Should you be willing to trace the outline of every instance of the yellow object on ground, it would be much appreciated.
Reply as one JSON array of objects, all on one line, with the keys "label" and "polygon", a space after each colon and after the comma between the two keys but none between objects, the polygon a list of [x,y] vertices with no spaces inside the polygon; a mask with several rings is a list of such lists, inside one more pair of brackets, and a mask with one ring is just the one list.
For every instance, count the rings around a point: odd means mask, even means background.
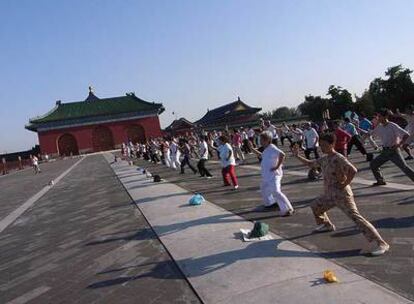
[{"label": "yellow object on ground", "polygon": [[325,280],[329,283],[335,283],[339,282],[339,281],[335,275],[333,271],[329,270],[325,270],[327,271],[324,271],[323,275]]}]

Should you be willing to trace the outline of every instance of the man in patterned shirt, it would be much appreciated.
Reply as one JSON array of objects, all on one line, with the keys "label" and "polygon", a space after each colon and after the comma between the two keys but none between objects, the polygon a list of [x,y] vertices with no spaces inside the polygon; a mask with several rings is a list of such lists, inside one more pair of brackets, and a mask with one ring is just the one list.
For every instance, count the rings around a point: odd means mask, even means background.
[{"label": "man in patterned shirt", "polygon": [[[370,244],[375,245],[375,247],[367,252],[374,256],[382,255],[389,250],[389,246],[381,237],[375,227],[364,218],[358,211],[350,184],[356,173],[357,169],[342,155],[335,151],[335,135],[327,133],[320,136],[320,145],[322,152],[327,155],[317,160],[309,160],[299,155],[299,150],[296,145],[292,150],[294,155],[303,163],[313,168],[321,168],[324,178],[324,195],[314,200],[311,205],[312,210],[316,220],[317,226],[314,232],[327,232],[335,230],[335,226],[330,220],[326,212],[333,207],[338,207],[354,222]],[[360,253],[366,253],[364,250]]]}]

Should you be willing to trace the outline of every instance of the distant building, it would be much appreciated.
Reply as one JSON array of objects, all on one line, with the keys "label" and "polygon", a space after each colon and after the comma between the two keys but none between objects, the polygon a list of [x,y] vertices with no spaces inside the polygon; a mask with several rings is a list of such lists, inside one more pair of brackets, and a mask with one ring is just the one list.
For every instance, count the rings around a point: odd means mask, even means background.
[{"label": "distant building", "polygon": [[57,101],[56,106],[47,113],[43,115],[29,120],[25,128],[38,133],[41,152],[52,156],[61,155],[72,155],[109,150],[120,147],[123,142],[130,140],[135,143],[144,141],[149,138],[162,135],[158,116],[164,111],[163,105],[159,103],[148,102],[136,97],[134,93],[128,93],[124,96],[99,99],[89,87],[89,96],[84,101],[64,103]]},{"label": "distant building", "polygon": [[168,135],[175,136],[185,135],[196,130],[196,126],[185,118],[181,118],[175,120],[164,130]]},{"label": "distant building", "polygon": [[222,129],[226,127],[230,128],[234,127],[247,126],[257,124],[259,117],[257,113],[261,111],[261,108],[253,107],[250,106],[241,101],[239,97],[236,101],[208,111],[202,118],[194,123],[199,127],[207,130],[216,129]]}]

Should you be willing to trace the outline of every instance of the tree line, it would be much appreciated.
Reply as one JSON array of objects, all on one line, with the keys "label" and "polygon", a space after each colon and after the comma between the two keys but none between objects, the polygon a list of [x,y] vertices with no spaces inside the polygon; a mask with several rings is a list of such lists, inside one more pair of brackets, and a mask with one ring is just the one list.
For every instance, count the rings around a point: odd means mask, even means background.
[{"label": "tree line", "polygon": [[385,71],[385,78],[378,77],[373,80],[361,96],[353,95],[348,90],[341,87],[333,85],[329,86],[328,91],[325,97],[310,95],[305,96],[305,100],[296,108],[280,107],[274,110],[263,113],[262,116],[265,119],[289,119],[306,115],[313,121],[323,121],[323,114],[329,109],[330,119],[336,119],[341,118],[345,112],[349,110],[364,114],[370,117],[377,111],[385,107],[394,110],[398,108],[402,111],[406,109],[409,105],[414,105],[414,84],[411,78],[412,70],[405,68],[401,65],[397,65],[389,68]]}]

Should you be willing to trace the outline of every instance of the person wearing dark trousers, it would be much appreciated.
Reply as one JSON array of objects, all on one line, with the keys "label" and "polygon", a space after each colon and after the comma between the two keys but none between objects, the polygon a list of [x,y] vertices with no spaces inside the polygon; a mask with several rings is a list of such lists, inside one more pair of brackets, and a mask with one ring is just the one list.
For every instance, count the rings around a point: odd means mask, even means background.
[{"label": "person wearing dark trousers", "polygon": [[315,156],[315,159],[319,159],[318,147],[319,145],[319,136],[316,130],[312,127],[310,123],[305,123],[304,125],[305,129],[303,133],[305,144],[305,157],[310,160],[310,154],[313,152]]},{"label": "person wearing dark trousers", "polygon": [[347,146],[347,155],[350,155],[353,146],[355,145],[362,155],[365,155],[367,161],[371,161],[373,158],[373,154],[371,153],[367,153],[367,152],[362,142],[359,134],[357,129],[353,123],[351,122],[349,118],[345,118],[344,121],[345,121],[344,130],[352,136]]},{"label": "person wearing dark trousers", "polygon": [[184,174],[185,172],[184,167],[185,169],[185,165],[189,165],[188,166],[193,172],[195,175],[197,172],[197,171],[192,165],[190,161],[190,157],[191,151],[190,147],[187,141],[186,140],[182,140],[180,144],[180,149],[184,156],[184,157],[181,163],[181,174]]},{"label": "person wearing dark trousers", "polygon": [[201,140],[199,145],[199,149],[200,159],[197,165],[199,173],[200,173],[200,177],[205,177],[210,178],[213,176],[212,175],[205,166],[206,162],[207,162],[209,154],[209,151],[207,141],[207,137],[203,136]]},{"label": "person wearing dark trousers", "polygon": [[378,119],[380,123],[371,133],[374,136],[380,138],[383,145],[382,153],[370,162],[370,167],[377,182],[372,185],[375,186],[387,185],[381,171],[380,167],[388,161],[391,161],[398,167],[414,182],[414,170],[408,166],[401,153],[401,148],[405,143],[409,137],[409,133],[394,123],[389,121],[388,119],[391,114],[389,110],[385,109],[380,111]]},{"label": "person wearing dark trousers", "polygon": [[314,153],[315,159],[319,159],[320,157],[319,153],[318,152],[318,148],[316,147],[312,148],[306,148],[304,152],[306,158],[309,159],[310,159],[311,152],[312,153]]}]

